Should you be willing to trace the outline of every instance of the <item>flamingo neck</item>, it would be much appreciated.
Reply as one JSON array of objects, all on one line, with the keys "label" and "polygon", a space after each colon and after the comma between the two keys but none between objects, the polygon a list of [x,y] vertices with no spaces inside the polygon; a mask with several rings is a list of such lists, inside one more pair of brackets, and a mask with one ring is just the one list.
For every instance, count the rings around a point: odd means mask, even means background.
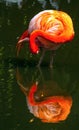
[{"label": "flamingo neck", "polygon": [[39,102],[35,101],[34,96],[34,95],[37,90],[37,85],[35,83],[31,88],[29,92],[28,99],[29,102],[31,106],[39,105],[37,106],[42,105],[52,102],[55,102],[53,103],[59,102],[59,104],[63,103],[64,99],[65,98],[61,96],[57,96],[49,97],[45,100],[44,100],[41,102]]},{"label": "flamingo neck", "polygon": [[[30,48],[32,52],[33,53],[37,54],[39,52],[39,48],[36,42],[35,41],[36,38],[38,37],[42,37],[48,40],[49,40],[54,43],[58,45],[58,44],[62,44],[67,42],[68,41],[72,40],[74,36],[74,33],[73,33],[68,36],[68,31],[67,33],[68,30],[64,32],[62,33],[64,34],[57,35],[53,35],[48,33],[41,30],[36,30],[32,32],[30,36]],[[42,42],[42,44],[43,44],[43,43]]]},{"label": "flamingo neck", "polygon": [[30,35],[30,49],[33,54],[38,54],[39,52],[39,48],[36,42],[36,38],[40,35],[37,33],[39,32],[35,33],[37,31],[33,31]]}]

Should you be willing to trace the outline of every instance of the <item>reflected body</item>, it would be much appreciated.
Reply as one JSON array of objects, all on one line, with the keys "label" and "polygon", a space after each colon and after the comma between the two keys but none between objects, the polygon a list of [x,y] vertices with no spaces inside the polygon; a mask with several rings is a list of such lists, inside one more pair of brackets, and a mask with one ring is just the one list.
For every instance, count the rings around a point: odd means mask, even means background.
[{"label": "reflected body", "polygon": [[[68,14],[64,12],[60,11],[52,10],[47,10],[43,11],[34,16],[31,20],[29,24],[29,26],[27,30],[23,33],[18,42],[17,47],[17,52],[18,54],[22,46],[24,41],[28,41],[29,43],[30,49],[32,53],[37,54],[39,53],[41,47],[42,49],[43,47],[43,53],[39,61],[38,65],[40,66],[40,65],[42,61],[44,56],[45,50],[49,50],[54,51],[58,49],[62,44],[72,40],[74,36],[74,30],[72,20]],[[53,61],[53,60],[51,57],[50,66],[51,68]]]},{"label": "reflected body", "polygon": [[[58,94],[54,96],[43,97],[41,96],[45,96],[41,94],[40,96],[41,100],[39,101],[35,96],[36,91],[37,93],[37,83],[32,85],[29,91],[28,93],[27,90],[24,86],[23,88],[23,85],[19,83],[21,91],[25,94],[28,107],[28,108],[33,115],[38,118],[43,122],[50,123],[57,123],[61,121],[63,121],[67,119],[69,114],[70,114],[71,109],[72,105],[72,97],[70,96],[65,95],[64,97],[64,94],[60,95],[60,93],[58,96]],[[54,87],[53,85],[52,87]],[[52,93],[54,93],[53,91]]]},{"label": "reflected body", "polygon": [[[42,122],[53,123],[58,123],[58,122],[66,120],[68,116],[70,113],[72,105],[72,98],[68,92],[61,88],[57,82],[52,79],[51,80],[45,80],[45,78],[42,72],[43,71],[37,71],[41,73],[40,74],[41,82],[40,80],[38,85],[38,81],[34,81],[30,84],[26,83],[26,86],[24,83],[23,79],[24,79],[20,72],[18,68],[17,69],[16,76],[18,85],[19,85],[21,90],[24,94],[26,97],[27,104],[30,111],[30,113],[31,113],[36,117],[40,119],[41,119]],[[48,77],[50,77],[52,78],[52,74]],[[26,77],[28,76],[23,76]]]},{"label": "reflected body", "polygon": [[27,102],[29,109],[32,114],[38,118],[42,120],[42,122],[54,123],[58,123],[57,122],[65,120],[68,116],[70,112],[72,104],[72,100],[71,96],[55,96],[47,97],[42,101],[39,102],[35,100],[34,95],[37,90],[37,84],[34,84],[31,88],[27,97]]}]

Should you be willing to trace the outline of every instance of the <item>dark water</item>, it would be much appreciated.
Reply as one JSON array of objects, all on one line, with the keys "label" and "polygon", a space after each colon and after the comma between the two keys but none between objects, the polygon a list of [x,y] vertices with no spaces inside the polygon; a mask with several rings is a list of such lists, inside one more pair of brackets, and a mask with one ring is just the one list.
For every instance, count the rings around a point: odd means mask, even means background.
[{"label": "dark water", "polygon": [[[65,0],[58,0],[58,1],[57,5],[53,6],[52,4],[49,0],[47,1],[40,2],[41,0],[37,1],[29,0],[18,3],[14,2],[6,2],[2,0],[1,2],[0,0],[0,130],[41,130],[39,129],[44,130],[44,129],[49,130],[71,130],[73,129],[77,130],[79,126],[79,66],[79,43],[78,45],[79,39],[79,25],[78,12],[79,14],[78,4],[79,2],[70,0],[71,1]],[[42,65],[40,69],[36,68],[35,65],[37,64],[40,54],[37,56],[30,54],[27,44],[25,47],[21,52],[19,57],[17,59],[16,56],[16,44],[20,35],[28,26],[28,24],[30,20],[34,15],[42,10],[49,9],[51,9],[50,8],[63,10],[64,11],[68,13],[69,13],[72,18],[74,24],[75,32],[75,37],[73,41],[69,44],[67,44],[61,47],[56,53],[56,55],[54,59],[54,65],[53,69],[48,69],[49,51],[46,55]],[[61,88],[63,93],[64,92],[68,94],[72,97],[72,101],[73,101],[71,110],[69,115],[68,118],[60,123],[43,123],[38,119],[33,116],[29,111],[26,102],[26,98],[25,96],[20,89],[19,85],[18,85],[17,81],[19,81],[28,91],[31,86],[31,85],[37,81],[39,82],[40,86],[46,84],[48,88],[49,89],[45,92],[43,86],[42,88],[41,86],[37,94],[38,97],[42,91],[47,95],[45,96],[51,95],[51,91],[52,91],[51,85],[55,86],[56,83],[58,86],[58,91],[56,90],[57,94]]]}]

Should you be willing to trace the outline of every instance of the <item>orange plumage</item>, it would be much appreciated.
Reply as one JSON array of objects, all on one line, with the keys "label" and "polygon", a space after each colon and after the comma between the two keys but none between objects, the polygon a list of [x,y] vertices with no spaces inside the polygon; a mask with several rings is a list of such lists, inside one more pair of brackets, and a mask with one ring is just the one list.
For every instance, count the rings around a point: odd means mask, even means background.
[{"label": "orange plumage", "polygon": [[74,36],[74,30],[72,20],[70,16],[66,13],[61,11],[51,10],[47,10],[43,11],[34,16],[31,20],[28,27],[28,30],[24,32],[20,39],[19,40],[17,46],[19,52],[21,46],[24,40],[25,41],[29,41],[30,48],[31,52],[37,54],[39,52],[39,48],[41,47],[47,50],[54,50],[58,49],[61,44],[62,46],[62,44],[72,40]]}]

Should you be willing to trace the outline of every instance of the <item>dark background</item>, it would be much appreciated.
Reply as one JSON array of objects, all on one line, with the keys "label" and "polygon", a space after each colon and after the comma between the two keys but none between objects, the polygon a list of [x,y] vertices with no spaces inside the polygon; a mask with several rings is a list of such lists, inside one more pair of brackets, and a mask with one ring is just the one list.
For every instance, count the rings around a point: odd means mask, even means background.
[{"label": "dark background", "polygon": [[[77,0],[70,0],[70,2],[67,1],[69,0],[56,0],[57,2],[57,6],[53,6],[50,2],[49,0],[24,0],[20,2],[21,3],[12,1],[10,2],[5,2],[9,0],[0,0],[0,130],[54,130],[70,130],[74,129],[77,130],[79,127],[79,1]],[[47,81],[51,80],[53,79],[61,88],[66,90],[72,97],[73,101],[73,105],[71,111],[71,112],[67,120],[66,120],[61,123],[56,124],[50,123],[43,123],[38,119],[33,116],[29,111],[27,107],[25,96],[23,94],[20,90],[18,85],[16,76],[17,72],[17,66],[21,70],[19,75],[21,75],[20,79],[24,84],[25,86],[29,88],[31,83],[35,82],[38,79],[40,82],[42,79],[38,70],[35,66],[38,61],[41,54],[37,55],[32,55],[29,50],[28,45],[26,44],[20,53],[19,57],[17,59],[16,54],[16,44],[20,36],[23,32],[28,26],[30,19],[36,14],[41,11],[47,9],[56,9],[64,11],[68,13],[71,17],[73,21],[75,32],[75,36],[73,40],[69,43],[62,46],[57,50],[56,55],[54,59],[54,64],[53,75],[52,79],[51,78],[50,69],[48,69],[49,57],[50,52],[47,52],[42,65],[41,70],[43,74],[44,82],[47,83]],[[31,119],[35,120],[31,123],[30,121]]]}]

